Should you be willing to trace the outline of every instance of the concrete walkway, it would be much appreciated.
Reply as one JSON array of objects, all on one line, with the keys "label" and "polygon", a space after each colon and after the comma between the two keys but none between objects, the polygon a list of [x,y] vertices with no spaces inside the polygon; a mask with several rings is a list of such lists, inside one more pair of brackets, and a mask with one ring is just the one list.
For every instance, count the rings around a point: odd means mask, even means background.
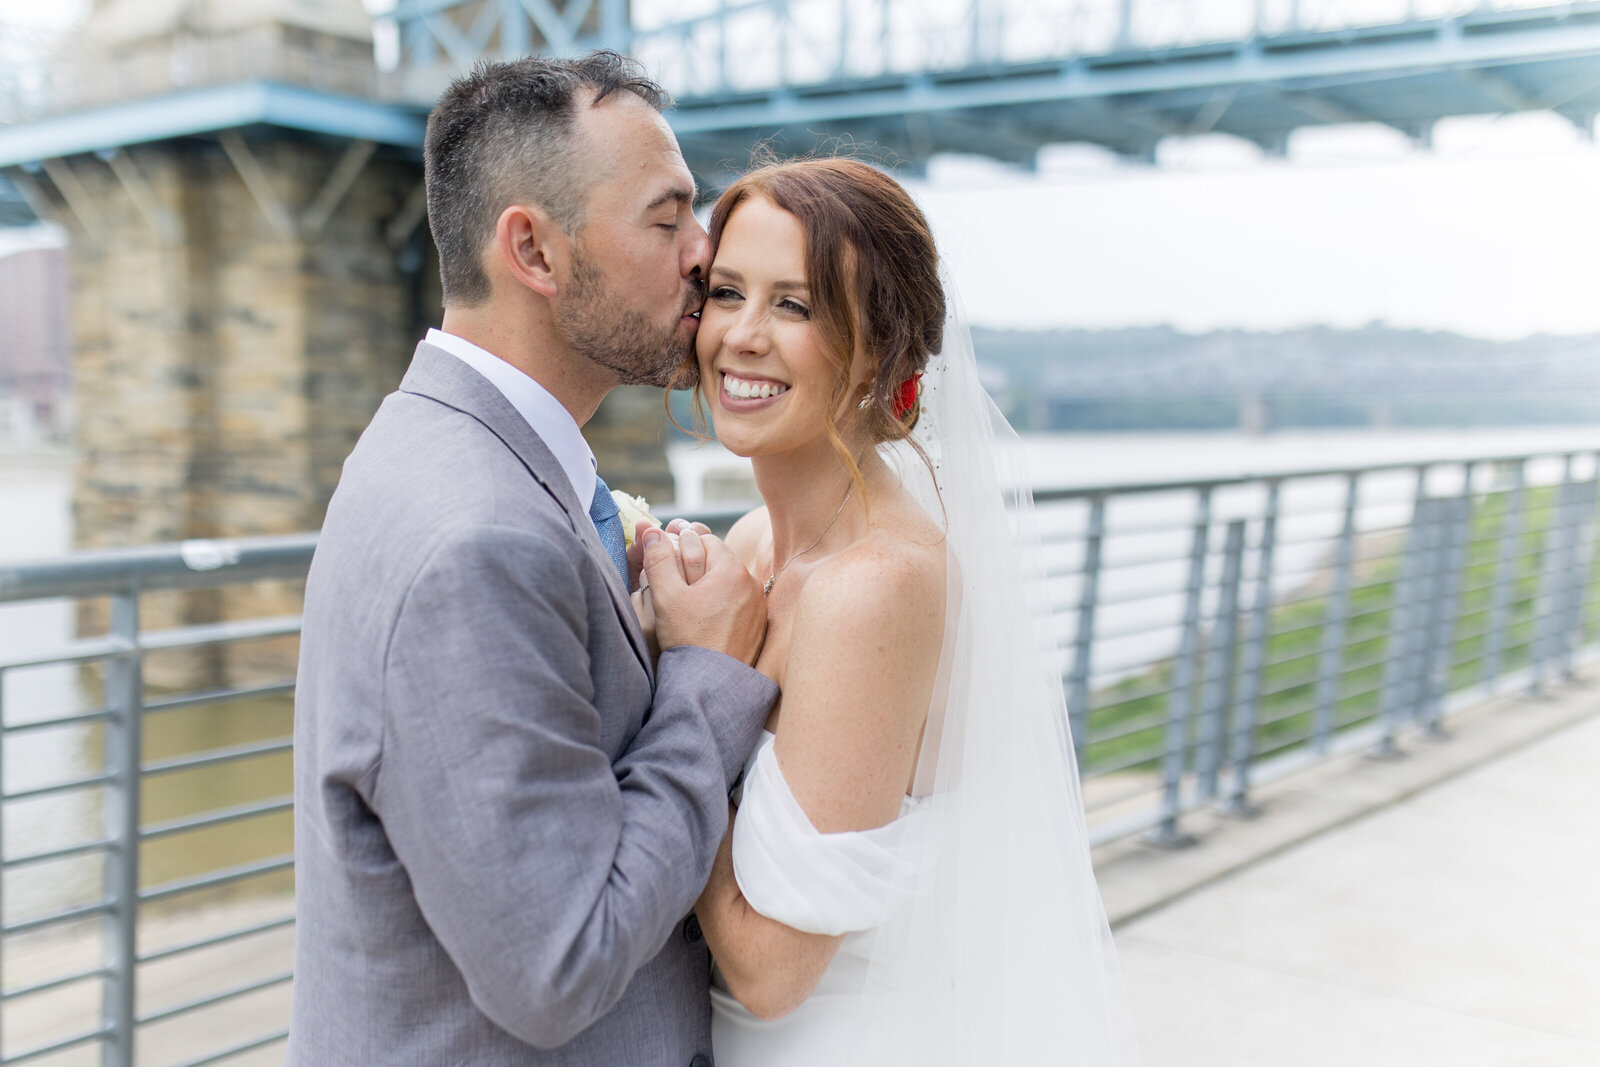
[{"label": "concrete walkway", "polygon": [[[1600,1067],[1600,692],[1589,686],[1543,702],[1523,700],[1460,727],[1456,737],[1405,762],[1345,767],[1344,791],[1380,791],[1385,777],[1404,782],[1429,761],[1467,759],[1493,732],[1522,727],[1528,733],[1504,755],[1396,795],[1396,799],[1269,848],[1229,873],[1212,870],[1168,887],[1170,902],[1129,905],[1140,873],[1171,878],[1173,867],[1214,861],[1179,855],[1110,858],[1101,868],[1109,910],[1135,913],[1116,929],[1146,1067],[1501,1067]],[[1295,794],[1281,801],[1291,823],[1306,816]],[[1237,826],[1231,832],[1271,839],[1283,831]],[[1271,797],[1262,824],[1274,821]]]}]

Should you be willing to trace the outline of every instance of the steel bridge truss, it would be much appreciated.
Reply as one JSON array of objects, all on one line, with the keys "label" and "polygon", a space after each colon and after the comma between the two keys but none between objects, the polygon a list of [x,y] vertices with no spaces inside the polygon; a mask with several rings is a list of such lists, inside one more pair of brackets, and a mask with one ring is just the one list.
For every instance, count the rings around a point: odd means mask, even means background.
[{"label": "steel bridge truss", "polygon": [[1087,141],[1133,158],[1151,158],[1162,138],[1222,132],[1282,154],[1292,131],[1312,124],[1381,123],[1425,146],[1438,119],[1455,115],[1549,110],[1560,113],[1591,137],[1600,102],[1600,1],[1531,4],[1526,0],[741,0],[567,0],[401,0],[391,17],[400,29],[402,78],[419,104],[477,57],[610,47],[634,53],[679,99],[673,122],[692,165],[707,178],[744,166],[753,142],[775,139],[781,151],[806,151],[825,141],[871,141],[915,167],[940,152],[973,153],[1031,167],[1044,145]]}]

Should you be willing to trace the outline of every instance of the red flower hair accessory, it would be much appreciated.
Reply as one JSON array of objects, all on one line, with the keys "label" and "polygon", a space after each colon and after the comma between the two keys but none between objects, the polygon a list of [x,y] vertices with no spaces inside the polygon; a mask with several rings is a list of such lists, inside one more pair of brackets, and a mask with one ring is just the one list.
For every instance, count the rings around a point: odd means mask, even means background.
[{"label": "red flower hair accessory", "polygon": [[918,373],[903,381],[897,392],[893,409],[893,415],[897,420],[903,418],[912,408],[915,404],[917,399],[917,385],[923,375]]}]

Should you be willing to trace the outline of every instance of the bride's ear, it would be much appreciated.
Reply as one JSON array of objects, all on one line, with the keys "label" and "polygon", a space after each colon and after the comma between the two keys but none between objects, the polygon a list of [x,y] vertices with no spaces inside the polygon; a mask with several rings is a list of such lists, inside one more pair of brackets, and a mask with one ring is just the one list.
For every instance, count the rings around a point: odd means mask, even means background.
[{"label": "bride's ear", "polygon": [[866,350],[859,342],[851,364],[850,383],[851,395],[858,399],[857,407],[863,409],[870,407],[875,390],[877,363]]}]

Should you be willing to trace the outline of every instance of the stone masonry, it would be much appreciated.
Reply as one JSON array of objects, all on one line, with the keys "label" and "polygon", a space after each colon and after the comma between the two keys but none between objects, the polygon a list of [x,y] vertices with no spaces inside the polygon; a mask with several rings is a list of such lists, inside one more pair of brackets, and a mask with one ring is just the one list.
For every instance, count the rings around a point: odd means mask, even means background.
[{"label": "stone masonry", "polygon": [[[436,260],[424,226],[397,247],[393,227],[420,188],[421,160],[405,153],[377,150],[321,225],[308,211],[350,147],[348,141],[259,127],[49,161],[38,178],[49,210],[69,231],[79,462],[74,498],[75,539],[81,549],[286,533],[318,528],[347,453],[383,397],[398,384],[419,336],[441,315]],[[82,45],[77,106],[92,104],[112,88],[124,98],[220,79],[227,69],[356,95],[372,71],[371,42],[349,29],[360,0],[255,0],[239,8],[211,0],[183,0],[178,24],[152,23],[132,0],[99,0]],[[663,447],[661,391],[623,388],[605,403],[586,431],[608,483],[659,502],[675,496]],[[147,656],[146,678],[154,686],[180,688],[285,676],[293,668],[293,643],[253,642],[221,650]],[[285,582],[213,592],[144,595],[141,618],[146,629],[299,612],[300,590]],[[83,633],[104,632],[108,608],[92,602],[80,611]],[[226,58],[253,56],[241,67]]]},{"label": "stone masonry", "polygon": [[[371,161],[320,234],[280,231],[260,208],[225,154],[215,143],[188,141],[128,150],[152,192],[177,226],[163,238],[135,208],[108,166],[90,158],[65,162],[102,210],[96,228],[72,236],[75,372],[81,412],[74,523],[80,547],[122,546],[195,538],[277,534],[317,528],[348,450],[379,402],[399,382],[415,337],[427,283],[424,270],[406,271],[382,234],[418,181],[417,165],[406,160]],[[304,205],[336,163],[343,147],[274,132],[248,142],[285,205]],[[146,625],[180,624],[227,615],[291,614],[298,610],[295,590],[261,588],[145,599]],[[174,675],[211,670],[211,664],[191,664]],[[152,661],[152,682],[164,672]]]}]

